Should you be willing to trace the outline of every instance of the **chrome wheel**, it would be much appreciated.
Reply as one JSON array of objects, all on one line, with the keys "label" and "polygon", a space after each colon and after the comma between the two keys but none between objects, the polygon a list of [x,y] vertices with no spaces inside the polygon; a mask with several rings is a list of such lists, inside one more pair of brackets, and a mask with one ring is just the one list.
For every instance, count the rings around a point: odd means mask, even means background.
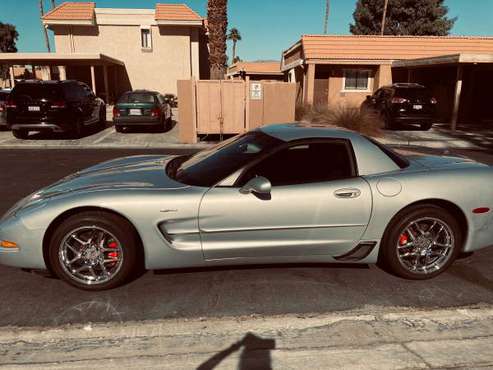
[{"label": "chrome wheel", "polygon": [[120,270],[122,266],[124,257],[122,246],[116,237],[106,229],[98,226],[82,226],[68,233],[63,239],[59,247],[58,256],[60,264],[65,272],[73,279],[80,283],[88,285],[92,285],[105,283],[111,280]]},{"label": "chrome wheel", "polygon": [[413,221],[408,224],[399,235],[397,242],[397,256],[400,264],[408,271],[417,274],[430,274],[440,270],[447,264],[453,253],[455,246],[454,235],[450,226],[441,219],[430,217],[425,217]]}]

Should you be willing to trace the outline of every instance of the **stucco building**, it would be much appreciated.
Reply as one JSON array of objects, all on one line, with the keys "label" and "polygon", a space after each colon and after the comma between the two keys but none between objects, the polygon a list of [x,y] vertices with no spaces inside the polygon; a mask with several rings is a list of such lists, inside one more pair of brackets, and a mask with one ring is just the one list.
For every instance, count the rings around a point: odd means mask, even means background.
[{"label": "stucco building", "polygon": [[231,79],[246,79],[247,76],[250,80],[279,81],[285,81],[285,74],[281,70],[281,66],[279,61],[257,61],[255,62],[237,62],[230,66],[227,71],[227,77]]},{"label": "stucco building", "polygon": [[185,4],[157,4],[154,9],[128,9],[98,8],[94,2],[74,3],[66,1],[42,17],[44,25],[53,31],[56,51],[52,53],[18,53],[0,56],[0,62],[6,62],[12,65],[21,64],[58,66],[58,79],[77,79],[92,85],[95,92],[110,101],[124,91],[132,89],[150,89],[165,93],[177,93],[177,80],[195,78],[209,78],[207,37],[203,18]]},{"label": "stucco building", "polygon": [[454,128],[458,121],[465,123],[493,122],[493,107],[488,101],[489,92],[493,81],[493,37],[456,37],[364,36],[306,35],[282,54],[281,70],[288,75],[289,81],[298,83],[297,97],[298,103],[359,106],[364,99],[382,86],[397,82],[419,82],[429,87],[439,102],[440,120],[451,122]]}]

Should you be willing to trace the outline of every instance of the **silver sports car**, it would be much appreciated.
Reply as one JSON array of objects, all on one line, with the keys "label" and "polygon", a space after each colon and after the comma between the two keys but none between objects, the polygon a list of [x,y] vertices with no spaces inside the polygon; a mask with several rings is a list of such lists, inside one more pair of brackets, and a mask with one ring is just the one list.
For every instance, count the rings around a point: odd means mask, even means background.
[{"label": "silver sports car", "polygon": [[164,269],[220,265],[327,262],[378,263],[392,273],[408,279],[433,278],[448,268],[460,253],[474,251],[493,244],[493,170],[488,166],[461,158],[416,156],[405,158],[373,140],[350,131],[296,124],[267,126],[232,138],[212,148],[190,156],[135,156],[105,162],[74,174],[23,199],[4,215],[0,222],[0,264],[31,269],[47,269],[76,287],[88,290],[98,290],[117,287],[144,269]]}]

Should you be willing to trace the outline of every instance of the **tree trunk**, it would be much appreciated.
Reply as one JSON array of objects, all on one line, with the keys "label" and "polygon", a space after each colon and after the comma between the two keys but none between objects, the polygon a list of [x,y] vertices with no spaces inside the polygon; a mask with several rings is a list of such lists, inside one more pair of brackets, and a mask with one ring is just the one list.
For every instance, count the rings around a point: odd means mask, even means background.
[{"label": "tree trunk", "polygon": [[232,59],[232,63],[235,63],[236,55],[236,45],[237,41],[235,40],[233,40],[233,48]]},{"label": "tree trunk", "polygon": [[212,80],[224,80],[225,76],[225,71],[224,67],[219,67],[215,65],[211,65],[211,69],[210,78]]},{"label": "tree trunk", "polygon": [[228,21],[227,20],[227,0],[208,0],[208,14],[207,18],[208,20],[209,42],[209,56],[211,79],[225,79],[225,67],[227,62],[226,51],[226,37]]},{"label": "tree trunk", "polygon": [[[48,52],[51,52],[50,44],[48,34],[46,27],[45,27],[43,23],[42,26],[44,34],[46,48]],[[39,6],[41,18],[41,22],[44,15],[43,0],[39,0]]]}]

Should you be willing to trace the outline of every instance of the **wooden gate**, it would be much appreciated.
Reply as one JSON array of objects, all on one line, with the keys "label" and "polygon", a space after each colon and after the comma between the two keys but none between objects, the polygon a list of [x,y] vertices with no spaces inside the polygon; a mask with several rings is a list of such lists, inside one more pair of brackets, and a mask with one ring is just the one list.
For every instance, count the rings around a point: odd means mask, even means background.
[{"label": "wooden gate", "polygon": [[184,80],[178,82],[179,126],[180,141],[184,143],[197,143],[197,135],[220,134],[239,134],[268,123],[284,123],[294,121],[295,113],[296,85],[292,83],[278,82],[231,80]]}]

